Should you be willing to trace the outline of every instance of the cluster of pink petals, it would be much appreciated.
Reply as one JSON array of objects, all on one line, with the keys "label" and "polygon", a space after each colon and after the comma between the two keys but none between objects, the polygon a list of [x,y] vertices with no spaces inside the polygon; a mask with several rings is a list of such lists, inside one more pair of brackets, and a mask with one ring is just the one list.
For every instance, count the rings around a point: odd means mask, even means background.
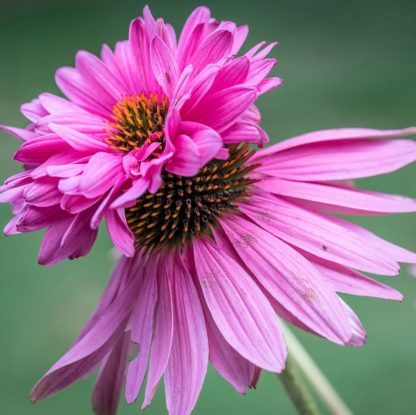
[{"label": "cluster of pink petals", "polygon": [[[96,310],[69,351],[49,370],[32,391],[33,401],[45,398],[91,372],[97,366],[101,367],[93,394],[93,406],[98,414],[115,414],[123,383],[127,402],[136,401],[147,373],[143,407],[149,406],[162,376],[164,380],[167,407],[170,415],[189,415],[194,408],[206,374],[208,362],[240,393],[255,385],[262,369],[279,373],[285,366],[286,346],[277,316],[298,327],[341,345],[363,345],[366,334],[356,314],[337,294],[342,293],[401,301],[403,296],[395,290],[367,276],[363,272],[391,276],[399,273],[399,262],[416,263],[416,254],[393,244],[358,226],[330,214],[372,215],[416,211],[416,201],[408,198],[361,190],[352,186],[351,180],[392,172],[416,160],[416,141],[394,138],[416,133],[416,127],[404,130],[386,131],[366,129],[343,129],[320,131],[299,136],[257,152],[252,158],[261,165],[253,172],[258,181],[252,188],[250,197],[239,203],[239,212],[223,216],[214,232],[214,240],[209,237],[193,240],[182,253],[175,251],[156,253],[137,251],[134,257],[121,259]],[[128,351],[131,344],[138,346],[139,353],[129,362]]]},{"label": "cluster of pink petals", "polygon": [[[211,18],[209,10],[204,7],[197,8],[188,19],[177,42],[173,27],[160,19],[155,20],[146,6],[143,18],[137,18],[131,24],[128,40],[117,43],[114,52],[107,46],[103,47],[100,59],[87,52],[79,52],[76,57],[76,68],[60,68],[56,75],[56,83],[68,99],[45,93],[22,107],[22,112],[33,123],[25,129],[6,126],[0,127],[24,141],[14,158],[25,166],[25,171],[9,178],[1,189],[0,202],[12,202],[15,216],[5,229],[7,235],[47,228],[39,254],[40,264],[53,264],[65,258],[74,258],[88,254],[94,242],[100,222],[104,217],[113,243],[128,257],[134,255],[133,236],[126,223],[124,208],[131,205],[147,190],[155,192],[161,184],[161,171],[165,170],[178,175],[193,176],[212,158],[227,158],[226,145],[247,142],[262,146],[269,140],[259,125],[260,116],[254,104],[258,96],[282,83],[279,78],[266,78],[276,63],[275,59],[265,58],[275,44],[267,45],[262,42],[240,57],[236,57],[247,36],[248,26],[237,27],[233,22],[219,22]],[[168,97],[169,106],[163,130],[166,142],[163,150],[156,153],[151,145],[125,153],[113,148],[105,143],[114,105],[122,99],[143,93]]]}]

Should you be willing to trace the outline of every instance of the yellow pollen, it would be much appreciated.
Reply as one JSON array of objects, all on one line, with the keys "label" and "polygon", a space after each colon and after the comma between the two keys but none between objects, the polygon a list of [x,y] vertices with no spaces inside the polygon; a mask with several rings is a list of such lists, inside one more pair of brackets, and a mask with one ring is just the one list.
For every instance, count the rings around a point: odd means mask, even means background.
[{"label": "yellow pollen", "polygon": [[156,141],[161,143],[157,150],[163,150],[165,141],[163,129],[164,123],[168,108],[168,100],[166,96],[159,97],[158,94],[150,93],[148,96],[143,93],[139,95],[134,95],[125,97],[114,105],[111,118],[107,123],[110,128],[104,131],[109,135],[105,141],[110,147],[123,152],[129,152],[133,150],[139,150],[145,143],[149,144]]}]

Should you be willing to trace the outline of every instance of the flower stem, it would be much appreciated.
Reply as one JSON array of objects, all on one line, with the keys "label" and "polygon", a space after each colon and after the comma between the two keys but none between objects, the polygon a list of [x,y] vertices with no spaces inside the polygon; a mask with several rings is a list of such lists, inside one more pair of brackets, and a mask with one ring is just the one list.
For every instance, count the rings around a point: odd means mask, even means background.
[{"label": "flower stem", "polygon": [[288,348],[290,350],[291,358],[295,361],[298,368],[325,405],[331,414],[336,415],[352,415],[352,411],[348,407],[319,368],[289,328],[284,323],[282,324]]},{"label": "flower stem", "polygon": [[300,415],[318,415],[319,413],[315,404],[300,374],[296,364],[291,355],[288,355],[286,362],[286,368],[279,376],[292,402]]}]

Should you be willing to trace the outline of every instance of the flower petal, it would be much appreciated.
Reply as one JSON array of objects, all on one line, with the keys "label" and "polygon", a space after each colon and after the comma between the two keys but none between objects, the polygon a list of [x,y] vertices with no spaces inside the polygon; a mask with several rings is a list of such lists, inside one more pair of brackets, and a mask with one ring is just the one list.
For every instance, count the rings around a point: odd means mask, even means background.
[{"label": "flower petal", "polygon": [[209,35],[201,44],[198,49],[187,63],[187,64],[191,63],[194,67],[195,72],[197,73],[209,64],[218,62],[219,61],[230,53],[233,41],[233,37],[231,32],[227,30],[218,30]]},{"label": "flower petal", "polygon": [[230,127],[255,100],[257,96],[256,90],[250,87],[242,86],[235,86],[223,90],[205,97],[188,115],[187,120],[194,121],[207,125],[220,133]]},{"label": "flower petal", "polygon": [[79,132],[72,128],[65,125],[54,124],[50,124],[48,127],[66,142],[75,150],[82,152],[95,153],[98,151],[109,151],[109,146],[100,139],[96,137]]},{"label": "flower petal", "polygon": [[97,321],[83,337],[77,341],[65,355],[55,363],[35,386],[31,393],[31,400],[35,402],[44,398],[68,386],[75,381],[89,373],[105,356],[114,344],[116,344],[122,333],[123,324],[129,311],[129,307],[137,293],[137,288],[138,284],[137,279],[132,279],[115,301],[109,306]]},{"label": "flower petal", "polygon": [[189,415],[196,404],[206,373],[208,364],[208,341],[204,318],[199,298],[190,274],[184,265],[180,256],[176,255],[168,265],[168,275],[171,279],[175,321],[176,322],[169,362],[165,374],[165,386],[167,407],[170,415]]},{"label": "flower petal", "polygon": [[79,192],[84,196],[88,198],[94,198],[104,194],[119,181],[123,174],[122,158],[118,155],[109,153],[100,152],[91,156],[87,165],[81,176],[79,184]]},{"label": "flower petal", "polygon": [[166,276],[165,270],[163,266],[163,261],[159,268],[162,272],[158,276],[158,308],[155,316],[154,335],[151,350],[145,396],[142,408],[143,409],[150,405],[160,380],[168,364],[172,346],[174,325],[174,319],[171,286],[169,279]]},{"label": "flower petal", "polygon": [[123,208],[119,209],[109,209],[106,214],[106,223],[109,234],[111,239],[114,244],[122,253],[128,257],[132,257],[134,254],[134,236],[127,223],[124,210]]},{"label": "flower petal", "polygon": [[168,47],[159,37],[155,37],[152,42],[151,47],[151,61],[153,70],[155,77],[165,93],[170,99],[173,95],[173,91],[179,77],[178,69],[171,50]]},{"label": "flower petal", "polygon": [[149,185],[149,180],[142,177],[133,182],[133,185],[124,193],[113,202],[111,206],[114,209],[125,207],[132,204],[131,203],[135,200],[144,194],[147,189]]},{"label": "flower petal", "polygon": [[227,342],[243,356],[256,365],[270,371],[279,372],[283,369],[286,356],[286,346],[278,323],[272,308],[258,287],[242,267],[234,260],[218,250],[214,245],[206,240],[197,240],[194,244],[194,253],[196,269],[204,297],[215,323]]},{"label": "flower petal", "polygon": [[136,358],[129,363],[126,378],[126,399],[128,403],[134,402],[140,392],[147,369],[153,332],[154,318],[154,314],[157,298],[157,276],[156,272],[158,264],[151,255],[146,264],[143,264],[143,282],[138,296],[135,301],[136,307],[133,309],[129,325],[131,332],[131,340],[139,346],[139,352]]},{"label": "flower petal", "polygon": [[240,217],[234,216],[221,221],[221,225],[241,259],[257,278],[267,291],[286,309],[293,315],[318,334],[332,341],[345,345],[351,337],[351,333],[347,317],[334,291],[328,289],[320,272],[307,260],[292,248],[258,226]]},{"label": "flower petal", "polygon": [[166,166],[166,170],[173,174],[189,177],[196,175],[201,167],[203,166],[197,144],[188,136],[180,133],[174,140],[175,152],[173,157]]},{"label": "flower petal", "polygon": [[122,386],[124,381],[125,370],[127,361],[130,341],[130,337],[129,333],[125,333],[113,347],[106,359],[101,369],[94,387],[92,395],[92,405],[95,415],[116,415]]},{"label": "flower petal", "polygon": [[416,212],[416,200],[401,196],[372,192],[364,190],[325,184],[301,182],[274,178],[266,178],[257,183],[258,186],[274,194],[305,200],[316,202],[331,210],[341,207],[341,213],[356,213],[360,214],[371,213],[383,213]]},{"label": "flower petal", "polygon": [[354,268],[382,275],[397,275],[400,268],[394,258],[393,252],[389,255],[373,242],[372,239],[348,228],[341,222],[329,216],[305,209],[271,195],[264,194],[263,196],[252,196],[248,202],[240,205],[241,210],[262,227],[278,237],[291,244],[316,256]]}]

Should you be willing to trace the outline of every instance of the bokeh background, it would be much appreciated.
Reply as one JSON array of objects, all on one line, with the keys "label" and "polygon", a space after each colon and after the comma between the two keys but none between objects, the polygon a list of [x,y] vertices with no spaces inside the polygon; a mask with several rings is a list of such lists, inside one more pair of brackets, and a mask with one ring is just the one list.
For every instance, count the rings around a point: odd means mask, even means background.
[{"label": "bokeh background", "polygon": [[[267,0],[260,1],[206,0],[216,17],[250,24],[249,45],[262,40],[280,40],[280,45],[273,53],[281,60],[275,72],[285,79],[284,85],[260,100],[265,127],[274,141],[314,129],[348,126],[384,128],[397,128],[416,124],[416,5],[415,1]],[[36,258],[41,235],[35,234],[0,239],[0,413],[11,415],[90,414],[90,392],[94,377],[80,382],[60,394],[34,406],[28,400],[28,394],[33,384],[66,349],[86,318],[93,309],[113,265],[108,253],[111,244],[104,231],[89,257],[48,268],[37,266]],[[19,105],[43,91],[59,92],[54,83],[54,71],[60,66],[73,65],[75,51],[83,49],[98,53],[102,43],[113,44],[127,35],[129,20],[140,14],[144,3],[136,0],[0,0],[0,123],[24,126],[26,122],[18,112]],[[389,283],[405,293],[405,301],[401,304],[363,298],[346,298],[361,317],[369,333],[368,344],[362,348],[343,348],[299,332],[300,339],[356,414],[414,414],[416,405],[416,283],[404,265],[401,278],[389,278]],[[275,375],[264,374],[256,391],[241,397],[211,369],[194,414],[294,414],[292,407]],[[416,251],[416,216],[404,215],[399,217],[354,219],[387,238]],[[387,177],[363,180],[362,185],[374,189],[416,196],[416,167],[412,166]],[[179,28],[196,1],[149,1],[155,16],[162,16]],[[3,180],[20,168],[10,160],[18,143],[1,132],[0,151],[0,175]],[[165,414],[163,393],[160,389],[149,414]],[[138,414],[138,405],[128,406],[123,402],[120,406],[120,414]],[[1,205],[0,220],[2,227],[10,216],[9,206]]]}]

